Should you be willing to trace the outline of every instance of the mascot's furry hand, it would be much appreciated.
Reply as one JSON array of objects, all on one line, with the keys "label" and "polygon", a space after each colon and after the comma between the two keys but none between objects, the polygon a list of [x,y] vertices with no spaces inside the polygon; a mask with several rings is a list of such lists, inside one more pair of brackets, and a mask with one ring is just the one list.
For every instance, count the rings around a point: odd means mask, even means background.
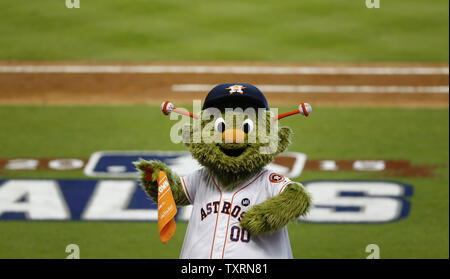
[{"label": "mascot's furry hand", "polygon": [[311,199],[309,195],[300,184],[294,182],[289,184],[283,192],[279,195],[271,198],[260,204],[255,205],[247,212],[243,216],[240,222],[241,227],[250,232],[251,234],[256,235],[271,233],[279,230],[287,224],[305,214],[311,205]]},{"label": "mascot's furry hand", "polygon": [[175,202],[177,206],[182,206],[189,205],[189,202],[184,193],[181,185],[179,177],[174,173],[163,163],[159,161],[147,161],[142,159],[134,163],[135,167],[139,170],[140,174],[140,178],[141,184],[144,189],[149,196],[153,199],[156,203],[158,199],[158,192],[157,177],[160,170],[166,172],[167,177],[171,186],[172,193]]}]

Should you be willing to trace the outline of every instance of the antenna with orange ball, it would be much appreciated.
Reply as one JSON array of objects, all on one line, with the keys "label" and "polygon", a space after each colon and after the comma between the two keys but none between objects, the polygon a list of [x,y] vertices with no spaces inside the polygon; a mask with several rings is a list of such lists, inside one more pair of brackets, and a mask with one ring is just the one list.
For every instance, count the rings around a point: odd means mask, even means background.
[{"label": "antenna with orange ball", "polygon": [[196,114],[189,112],[177,109],[170,101],[166,101],[161,104],[161,109],[164,114],[164,115],[168,115],[172,112],[178,113],[179,114],[188,116],[192,118],[198,119],[199,118]]},{"label": "antenna with orange ball", "polygon": [[[311,114],[312,110],[311,104],[302,102],[298,107],[298,109],[293,111],[287,112],[273,117],[273,120],[277,121],[281,119],[292,115],[299,114],[303,115],[307,117]],[[189,112],[177,109],[170,101],[166,101],[161,104],[161,109],[164,114],[164,115],[168,115],[173,112],[193,118],[197,119],[199,118],[196,114]]]},{"label": "antenna with orange ball", "polygon": [[275,116],[273,119],[276,121],[281,119],[292,115],[299,114],[303,115],[306,117],[307,117],[311,114],[312,110],[311,104],[302,102],[299,106],[298,109],[298,110],[288,112]]}]

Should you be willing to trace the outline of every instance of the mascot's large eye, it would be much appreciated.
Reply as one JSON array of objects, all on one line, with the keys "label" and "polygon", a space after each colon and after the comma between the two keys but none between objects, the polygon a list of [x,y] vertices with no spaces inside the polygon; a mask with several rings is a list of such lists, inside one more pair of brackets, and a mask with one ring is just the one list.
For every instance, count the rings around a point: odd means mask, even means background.
[{"label": "mascot's large eye", "polygon": [[242,126],[242,130],[247,134],[251,133],[252,132],[254,128],[254,124],[252,120],[251,119],[247,119],[243,122]]},{"label": "mascot's large eye", "polygon": [[218,132],[223,133],[225,130],[225,123],[224,119],[220,117],[221,118],[216,119],[214,126],[215,130]]}]

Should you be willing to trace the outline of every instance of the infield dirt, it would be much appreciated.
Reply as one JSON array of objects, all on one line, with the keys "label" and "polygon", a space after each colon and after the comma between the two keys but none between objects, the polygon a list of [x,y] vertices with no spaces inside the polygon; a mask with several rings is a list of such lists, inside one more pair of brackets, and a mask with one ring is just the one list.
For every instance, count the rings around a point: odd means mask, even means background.
[{"label": "infield dirt", "polygon": [[[4,71],[0,73],[0,104],[85,105],[106,105],[159,104],[168,99],[177,105],[192,104],[193,99],[203,100],[207,92],[201,90],[179,91],[173,90],[173,85],[186,84],[217,84],[231,82],[246,82],[258,85],[262,84],[279,85],[338,86],[411,87],[420,87],[425,88],[449,86],[449,74],[309,74],[305,75],[297,74],[207,73],[85,73],[12,72]],[[320,92],[309,93],[301,92],[264,92],[270,105],[294,105],[304,101],[317,106],[369,106],[392,107],[449,107],[449,91],[443,93],[429,92],[423,90],[419,93],[385,92]],[[295,67],[299,66],[324,67],[335,67],[339,69],[347,67],[389,67],[393,69],[411,67],[444,68],[448,64],[409,64],[387,63],[357,64],[306,64],[230,63],[180,63],[154,63],[138,64],[134,63],[110,64],[101,63],[101,65],[177,65],[187,66],[198,65],[216,66],[214,65],[265,67]],[[49,65],[98,65],[100,64],[77,62],[1,62],[0,66]]]}]

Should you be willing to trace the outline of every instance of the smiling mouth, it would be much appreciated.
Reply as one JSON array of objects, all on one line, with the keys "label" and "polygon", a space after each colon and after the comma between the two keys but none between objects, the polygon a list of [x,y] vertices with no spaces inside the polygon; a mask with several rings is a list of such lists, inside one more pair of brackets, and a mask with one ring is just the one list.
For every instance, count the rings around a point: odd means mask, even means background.
[{"label": "smiling mouth", "polygon": [[246,147],[244,147],[236,149],[228,149],[221,147],[220,146],[220,150],[226,155],[232,157],[237,157],[241,155],[246,149]]}]

